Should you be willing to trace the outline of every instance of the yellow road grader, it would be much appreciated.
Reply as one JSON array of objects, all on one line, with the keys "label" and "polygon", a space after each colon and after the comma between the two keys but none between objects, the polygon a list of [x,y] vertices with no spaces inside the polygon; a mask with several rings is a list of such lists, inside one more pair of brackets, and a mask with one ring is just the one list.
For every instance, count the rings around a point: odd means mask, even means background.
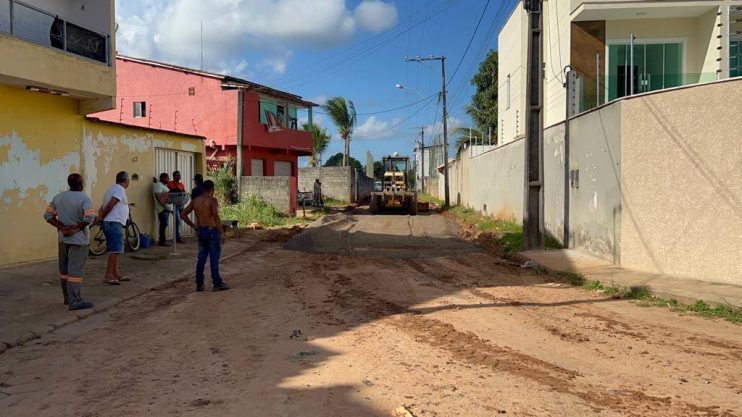
[{"label": "yellow road grader", "polygon": [[371,214],[377,214],[383,211],[400,211],[412,215],[417,215],[417,193],[410,185],[408,176],[409,168],[409,158],[393,155],[383,158],[384,171],[381,191],[376,191],[371,194],[370,203],[370,210]]}]

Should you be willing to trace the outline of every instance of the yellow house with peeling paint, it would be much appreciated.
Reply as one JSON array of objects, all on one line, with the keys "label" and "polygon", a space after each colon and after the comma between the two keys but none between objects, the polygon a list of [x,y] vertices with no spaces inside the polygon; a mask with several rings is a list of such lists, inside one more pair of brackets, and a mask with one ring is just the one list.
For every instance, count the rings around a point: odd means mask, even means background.
[{"label": "yellow house with peeling paint", "polygon": [[114,1],[76,2],[50,0],[0,1],[0,147],[0,228],[5,236],[0,241],[0,267],[50,258],[56,256],[56,233],[41,218],[44,208],[55,194],[67,189],[66,176],[77,171],[85,177],[85,190],[98,206],[106,188],[113,183],[116,172],[127,170],[133,179],[128,191],[129,200],[137,205],[131,212],[143,233],[153,234],[156,225],[151,194],[152,178],[162,172],[182,171],[187,186],[195,173],[205,172],[204,138],[150,129],[103,122],[88,118],[87,114],[114,108],[116,90],[114,49]]}]

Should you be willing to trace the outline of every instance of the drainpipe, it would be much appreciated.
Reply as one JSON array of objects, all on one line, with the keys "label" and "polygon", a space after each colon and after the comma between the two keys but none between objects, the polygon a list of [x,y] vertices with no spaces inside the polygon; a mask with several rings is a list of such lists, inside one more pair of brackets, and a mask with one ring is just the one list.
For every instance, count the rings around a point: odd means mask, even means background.
[{"label": "drainpipe", "polygon": [[243,128],[244,120],[243,122],[244,102],[244,90],[239,88],[238,93],[238,119],[237,146],[236,153],[237,157],[237,161],[236,172],[237,179],[238,193],[241,185],[241,178],[243,175]]},{"label": "drainpipe", "polygon": [[564,148],[564,165],[563,182],[564,197],[563,214],[563,246],[569,250],[570,230],[570,192],[571,188],[570,183],[570,142],[569,121],[571,114],[571,109],[577,99],[571,97],[574,92],[574,82],[573,84],[574,73],[571,66],[569,65],[564,68],[565,76],[566,98],[567,103],[566,110],[565,125]]}]

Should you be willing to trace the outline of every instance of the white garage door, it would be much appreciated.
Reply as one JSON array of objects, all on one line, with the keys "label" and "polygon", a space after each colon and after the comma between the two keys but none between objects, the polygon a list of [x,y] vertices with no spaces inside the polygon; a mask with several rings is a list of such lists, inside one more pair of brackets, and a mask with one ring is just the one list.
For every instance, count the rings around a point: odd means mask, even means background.
[{"label": "white garage door", "polygon": [[264,174],[264,161],[261,159],[252,159],[251,162],[251,175],[254,176],[263,176]]},{"label": "white garage door", "polygon": [[292,163],[289,161],[274,161],[274,176],[292,176]]},{"label": "white garage door", "polygon": [[[173,171],[177,170],[181,172],[181,182],[185,185],[186,192],[190,193],[193,187],[193,178],[196,172],[195,168],[195,154],[190,152],[186,152],[157,148],[156,151],[156,167],[154,176],[159,179],[160,173],[167,173],[172,178]],[[194,233],[193,229],[181,222],[180,229],[182,236],[192,236]],[[171,217],[166,236],[167,239],[172,239],[174,228],[174,219]],[[158,238],[157,233],[158,221],[155,214],[154,227],[152,238],[154,242]]]}]

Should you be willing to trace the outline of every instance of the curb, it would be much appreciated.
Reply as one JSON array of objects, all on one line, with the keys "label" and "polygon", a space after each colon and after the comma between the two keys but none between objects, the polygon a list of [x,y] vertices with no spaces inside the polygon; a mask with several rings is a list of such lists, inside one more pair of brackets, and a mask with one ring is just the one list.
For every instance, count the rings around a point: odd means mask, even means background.
[{"label": "curb", "polygon": [[[650,285],[632,286],[617,284],[620,287],[628,288],[639,287],[646,287],[654,298],[673,299],[681,304],[690,305],[694,304],[699,301],[703,301],[711,306],[716,306],[725,305],[725,303],[714,300],[705,299],[700,297],[696,297],[681,295],[662,290],[657,290]],[[588,281],[599,281],[604,284],[610,283],[609,281],[597,279],[597,277],[591,276],[588,274],[584,274],[577,272],[559,270],[543,265],[536,260],[525,255],[519,252],[517,255],[522,258],[535,262],[537,267],[551,275],[556,275],[562,273],[573,273],[582,276]]]},{"label": "curb", "polygon": [[[131,300],[151,291],[157,291],[184,281],[195,276],[195,272],[187,272],[162,282],[150,287],[144,288],[132,294],[101,303],[89,310],[82,310],[50,324],[49,324],[38,330],[28,331],[14,341],[0,341],[0,355],[12,348],[22,346],[30,341],[38,339],[44,335],[96,314],[105,312],[121,304]],[[224,262],[241,255],[252,250],[259,242],[252,245],[233,254],[223,257],[219,262]]]}]

